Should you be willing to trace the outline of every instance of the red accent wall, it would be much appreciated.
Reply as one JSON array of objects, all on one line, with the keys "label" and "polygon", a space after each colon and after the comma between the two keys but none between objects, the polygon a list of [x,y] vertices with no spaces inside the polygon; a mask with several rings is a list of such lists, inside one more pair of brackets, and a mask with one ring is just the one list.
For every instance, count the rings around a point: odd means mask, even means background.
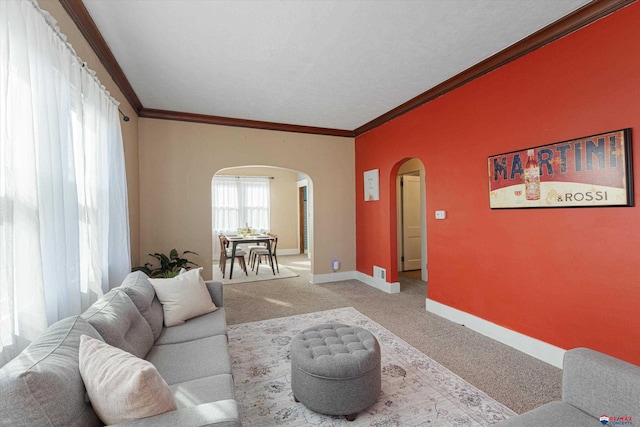
[{"label": "red accent wall", "polygon": [[[633,162],[636,166],[634,186],[640,188],[640,10],[640,3],[635,3],[576,32],[531,53],[356,138],[356,158],[357,270],[372,276],[373,264],[387,269],[389,282],[397,281],[396,239],[395,174],[404,159],[418,157],[426,167],[427,247],[429,269],[428,298],[565,349],[586,346],[640,365],[640,196],[636,193],[638,207],[574,208],[494,210],[489,209],[487,156],[624,128],[632,128]],[[363,171],[380,169],[380,202],[364,202]],[[447,210],[447,220],[434,220],[434,210]]]}]

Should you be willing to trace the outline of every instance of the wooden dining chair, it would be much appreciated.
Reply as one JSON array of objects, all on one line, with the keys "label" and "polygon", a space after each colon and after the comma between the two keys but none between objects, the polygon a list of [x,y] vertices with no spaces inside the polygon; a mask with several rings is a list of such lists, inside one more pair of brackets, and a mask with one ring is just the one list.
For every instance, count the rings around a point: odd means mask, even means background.
[{"label": "wooden dining chair", "polygon": [[[250,267],[256,271],[257,275],[259,271],[259,266],[261,262],[262,257],[264,257],[270,261],[269,255],[269,251],[268,247],[264,246],[253,246],[250,255]],[[271,254],[275,263],[275,268],[279,274],[279,268],[277,260],[277,248],[278,236],[271,233],[267,233],[271,238]]]},{"label": "wooden dining chair", "polygon": [[259,243],[252,245],[248,246],[247,249],[249,252],[249,265],[252,270],[254,269],[256,256],[254,252],[257,250],[262,250],[266,248],[266,243],[260,242]]},{"label": "wooden dining chair", "polygon": [[[256,255],[253,250],[260,250],[258,251],[265,250],[266,248],[266,242],[261,241],[254,245],[248,246],[247,249],[249,252],[249,265],[252,270],[254,269],[256,259]],[[264,235],[272,236],[271,233],[264,233]]]},{"label": "wooden dining chair", "polygon": [[[232,254],[232,249],[229,248],[229,240],[222,233],[219,236],[221,250],[220,253],[220,257],[219,266],[222,272],[222,276],[224,279],[226,272],[226,264],[227,260],[231,258]],[[248,274],[245,257],[246,252],[240,248],[236,248],[236,252],[235,256],[246,275],[248,276]]]}]

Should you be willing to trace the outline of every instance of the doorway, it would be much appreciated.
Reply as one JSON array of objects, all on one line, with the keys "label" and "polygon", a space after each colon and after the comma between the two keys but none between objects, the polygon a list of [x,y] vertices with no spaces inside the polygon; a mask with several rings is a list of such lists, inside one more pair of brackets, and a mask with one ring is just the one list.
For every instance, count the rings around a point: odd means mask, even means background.
[{"label": "doorway", "polygon": [[420,191],[420,179],[419,175],[408,174],[400,176],[400,182],[401,192],[400,201],[402,214],[400,219],[402,224],[402,242],[401,267],[402,271],[409,271],[421,269],[422,260],[421,247],[421,238]]},{"label": "doorway", "polygon": [[420,159],[414,158],[405,161],[400,167],[397,174],[397,224],[398,272],[426,282],[428,277],[426,253],[426,208],[425,204],[426,198],[424,172],[424,167]]},{"label": "doorway", "polygon": [[[216,172],[212,178],[212,194],[211,198],[212,208],[212,246],[213,258],[217,260],[220,253],[218,233],[237,232],[237,228],[247,225],[258,233],[270,231],[278,235],[278,244],[277,251],[278,255],[293,255],[305,253],[311,262],[314,241],[313,236],[313,184],[311,178],[303,172],[272,166],[250,165],[225,168]],[[214,197],[214,178],[221,176],[241,179],[250,178],[268,178],[269,186],[268,197],[257,192],[257,186],[251,186],[243,195],[254,197],[257,200],[245,200],[240,203],[239,194],[234,197],[235,193],[229,192],[224,193],[226,204],[222,207],[215,204],[221,197]],[[304,188],[305,213],[304,234],[303,241],[299,240],[299,229],[298,224],[300,208],[299,199],[301,183]],[[267,225],[256,226],[258,221],[253,219],[258,208],[262,208],[266,204],[269,212]],[[238,222],[231,220],[236,212],[242,209],[248,212],[249,219]]]},{"label": "doorway", "polygon": [[299,222],[299,248],[300,254],[308,253],[308,200],[307,196],[308,192],[308,187],[306,185],[298,187],[298,196],[299,212],[298,216]]}]

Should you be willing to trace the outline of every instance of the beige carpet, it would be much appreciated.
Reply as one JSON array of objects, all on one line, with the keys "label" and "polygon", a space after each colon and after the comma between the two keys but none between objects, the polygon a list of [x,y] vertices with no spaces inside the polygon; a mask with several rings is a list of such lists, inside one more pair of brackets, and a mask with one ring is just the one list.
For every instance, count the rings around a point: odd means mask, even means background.
[{"label": "beige carpet", "polygon": [[[344,308],[229,326],[228,331],[229,349],[233,365],[235,393],[239,402],[243,425],[276,426],[428,426],[488,426],[504,420],[514,415],[512,411],[425,355],[377,323],[352,308]],[[344,417],[319,414],[294,401],[290,383],[290,364],[289,349],[292,338],[304,329],[321,323],[339,323],[358,326],[367,329],[376,336],[381,348],[382,389],[378,401],[367,409],[359,413],[355,421],[349,423]]]},{"label": "beige carpet", "polygon": [[299,275],[293,278],[250,283],[224,287],[224,303],[229,325],[283,317],[344,307],[353,307],[365,315],[493,398],[519,413],[529,410],[553,400],[559,400],[561,395],[561,370],[457,324],[426,311],[427,283],[400,274],[399,280],[401,291],[397,294],[387,294],[356,280],[345,281],[315,285],[309,283],[309,261],[307,256],[289,256],[279,256],[279,262]]},{"label": "beige carpet", "polygon": [[234,264],[233,279],[228,279],[229,271],[229,265],[227,265],[226,277],[222,278],[222,273],[216,264],[213,268],[213,280],[221,281],[224,285],[231,284],[265,281],[269,280],[282,279],[296,277],[299,275],[286,267],[279,265],[279,273],[277,269],[275,276],[270,266],[266,264],[260,264],[258,274],[247,266],[248,270],[247,275],[238,264]]}]

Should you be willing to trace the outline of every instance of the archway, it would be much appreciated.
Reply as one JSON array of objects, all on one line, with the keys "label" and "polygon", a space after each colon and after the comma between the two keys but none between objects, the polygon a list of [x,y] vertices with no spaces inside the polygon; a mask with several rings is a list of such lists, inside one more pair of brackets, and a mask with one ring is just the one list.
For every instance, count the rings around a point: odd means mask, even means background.
[{"label": "archway", "polygon": [[[270,192],[270,224],[266,227],[260,227],[260,231],[271,231],[278,234],[278,255],[289,255],[298,254],[303,251],[307,253],[311,270],[313,260],[311,256],[314,247],[313,230],[313,187],[311,178],[303,172],[274,166],[262,165],[246,165],[220,169],[213,175],[211,184],[212,188],[211,198],[212,210],[212,247],[215,260],[219,255],[219,247],[218,232],[215,219],[216,208],[213,204],[213,192],[214,178],[218,176],[251,177],[268,177]],[[304,242],[301,238],[300,228],[301,227],[299,189],[302,184],[306,188],[307,214],[306,222],[307,250],[304,251]]]}]

